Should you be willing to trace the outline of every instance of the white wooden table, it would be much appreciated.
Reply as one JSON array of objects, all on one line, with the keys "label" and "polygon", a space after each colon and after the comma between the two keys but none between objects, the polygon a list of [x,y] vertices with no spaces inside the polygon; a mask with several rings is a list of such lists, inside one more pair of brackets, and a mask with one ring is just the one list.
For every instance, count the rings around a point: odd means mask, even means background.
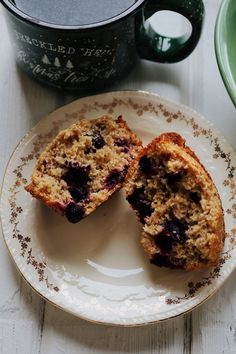
[{"label": "white wooden table", "polygon": [[[225,354],[236,353],[236,300],[235,271],[219,291],[209,300],[191,313],[166,322],[139,328],[120,328],[91,324],[70,315],[42,300],[24,281],[11,260],[2,237],[0,239],[0,353],[8,354],[77,353],[166,353],[171,354],[188,353]],[[139,89],[152,91],[176,101],[189,105],[215,124],[236,149],[236,112],[224,88],[217,66],[214,51],[214,24],[221,0],[206,0],[206,21],[200,42],[194,53],[186,60],[178,64],[166,65],[142,61],[128,77],[111,89]],[[78,96],[55,92],[40,85],[30,79],[16,67],[2,11],[0,8],[0,51],[1,55],[0,72],[0,170],[1,178],[10,155],[15,146],[28,130],[44,115]]]}]

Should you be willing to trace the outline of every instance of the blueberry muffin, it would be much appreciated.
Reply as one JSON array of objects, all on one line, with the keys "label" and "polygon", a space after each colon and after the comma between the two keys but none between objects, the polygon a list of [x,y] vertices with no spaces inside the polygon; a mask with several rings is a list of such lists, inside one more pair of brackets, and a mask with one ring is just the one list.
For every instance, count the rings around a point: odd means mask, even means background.
[{"label": "blueberry muffin", "polygon": [[61,214],[65,215],[70,222],[76,223],[92,212],[122,186],[126,178],[127,172],[130,164],[142,146],[140,139],[129,129],[126,123],[121,116],[114,120],[108,116],[103,116],[97,119],[89,120],[83,119],[65,130],[60,132],[56,137],[46,148],[42,153],[37,162],[32,175],[32,182],[25,188],[32,196],[42,200],[45,204]]},{"label": "blueberry muffin", "polygon": [[192,150],[185,145],[185,140],[177,133],[163,133],[141,151],[131,165],[127,178],[127,182],[125,187],[128,201],[136,213],[143,228],[141,243],[152,264],[162,267],[177,268],[188,270],[198,270],[205,267],[217,265],[222,251],[225,236],[223,210],[218,192],[210,176]]}]

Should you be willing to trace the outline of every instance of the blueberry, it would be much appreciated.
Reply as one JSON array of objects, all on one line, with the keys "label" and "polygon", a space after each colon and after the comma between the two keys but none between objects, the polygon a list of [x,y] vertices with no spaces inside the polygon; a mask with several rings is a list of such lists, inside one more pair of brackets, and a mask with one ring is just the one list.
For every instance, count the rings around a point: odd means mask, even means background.
[{"label": "blueberry", "polygon": [[94,131],[92,137],[92,144],[95,149],[101,149],[105,144],[105,142],[100,132],[98,131]]},{"label": "blueberry", "polygon": [[69,191],[74,201],[78,203],[79,202],[87,199],[89,194],[89,187],[86,185],[80,187],[74,188],[76,187],[69,188]]},{"label": "blueberry", "polygon": [[100,122],[95,125],[101,130],[104,131],[106,129],[106,125],[103,123]]},{"label": "blueberry", "polygon": [[141,223],[144,223],[146,217],[150,216],[153,210],[151,207],[151,201],[146,195],[143,187],[142,187],[134,190],[132,194],[127,197],[128,202],[129,202],[134,209],[138,212],[139,220],[140,218]]},{"label": "blueberry", "polygon": [[174,238],[171,237],[170,234],[166,234],[166,232],[164,231],[155,236],[155,242],[160,248],[162,252],[170,252],[172,248],[172,245],[174,241]]},{"label": "blueberry", "polygon": [[65,173],[62,175],[62,179],[66,182],[69,187],[74,188],[82,186],[87,184],[90,180],[89,174],[90,170],[90,166],[81,166],[77,163],[73,163],[69,162],[68,161]]},{"label": "blueberry", "polygon": [[151,174],[153,172],[153,168],[150,158],[149,158],[145,155],[143,156],[142,156],[139,162],[139,166],[141,170],[144,174]]},{"label": "blueberry", "polygon": [[176,218],[172,219],[174,220],[167,220],[163,225],[163,230],[158,234],[154,237],[155,242],[160,248],[162,252],[170,252],[174,243],[184,243],[187,239],[186,232],[188,228],[187,223],[183,222]]},{"label": "blueberry", "polygon": [[178,189],[177,188],[177,183],[179,183],[183,177],[184,176],[184,172],[183,171],[179,171],[177,172],[173,172],[165,173],[164,178],[165,179],[168,186],[170,188],[174,190]]},{"label": "blueberry", "polygon": [[105,180],[105,184],[106,188],[111,189],[112,189],[119,183],[123,182],[128,171],[128,167],[126,165],[123,170],[119,170],[117,169],[112,170]]},{"label": "blueberry", "polygon": [[67,205],[66,209],[66,213],[65,214],[69,222],[73,223],[77,223],[78,222],[84,217],[85,211],[83,207],[72,202],[71,202]]},{"label": "blueberry", "polygon": [[156,255],[155,253],[150,261],[150,263],[160,267],[165,267],[174,268],[174,266],[170,261],[168,256],[157,253]]},{"label": "blueberry", "polygon": [[115,142],[115,145],[119,147],[122,147],[122,150],[120,151],[127,153],[129,152],[130,148],[130,141],[126,140],[128,139],[123,138],[123,140],[121,137],[119,140],[118,138]]},{"label": "blueberry", "polygon": [[91,147],[89,147],[85,149],[84,153],[87,155],[91,153],[95,153],[96,151],[97,150]]},{"label": "blueberry", "polygon": [[190,192],[189,196],[192,201],[197,204],[198,203],[199,203],[201,199],[199,193],[197,192]]}]

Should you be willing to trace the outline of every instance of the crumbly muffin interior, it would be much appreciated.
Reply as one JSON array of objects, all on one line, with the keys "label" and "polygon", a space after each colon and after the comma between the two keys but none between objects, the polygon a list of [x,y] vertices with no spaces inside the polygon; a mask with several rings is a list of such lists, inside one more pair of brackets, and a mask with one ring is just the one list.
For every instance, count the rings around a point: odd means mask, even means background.
[{"label": "crumbly muffin interior", "polygon": [[128,201],[135,210],[143,226],[143,231],[141,242],[151,261],[157,265],[175,268],[193,269],[205,264],[214,264],[218,261],[219,253],[222,248],[223,223],[221,205],[217,190],[202,165],[180,147],[170,143],[159,143],[154,150],[146,153],[136,163],[132,180],[128,182]]},{"label": "crumbly muffin interior", "polygon": [[32,194],[59,209],[70,219],[74,219],[69,214],[76,214],[83,216],[87,215],[111,195],[115,190],[119,188],[125,179],[130,162],[140,149],[141,143],[134,133],[133,134],[121,117],[114,121],[111,117],[104,116],[100,118],[92,120],[82,120],[60,133],[41,155],[37,162],[32,178],[32,184],[27,188]]}]

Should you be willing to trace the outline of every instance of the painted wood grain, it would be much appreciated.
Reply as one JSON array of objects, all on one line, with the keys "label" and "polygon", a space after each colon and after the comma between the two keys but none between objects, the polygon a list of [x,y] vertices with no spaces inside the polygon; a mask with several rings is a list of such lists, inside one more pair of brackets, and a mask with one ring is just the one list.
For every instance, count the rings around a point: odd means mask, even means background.
[{"label": "painted wood grain", "polygon": [[[98,354],[102,353],[181,354],[199,353],[208,354],[236,354],[236,291],[234,279],[236,273],[234,272],[223,287],[211,299],[191,313],[170,321],[144,327],[132,328],[123,328],[97,325],[76,318],[55,307],[41,299],[20,276],[8,254],[2,237],[0,237],[0,353],[7,354],[20,353],[24,354],[65,353]],[[236,129],[235,110],[224,88],[218,71],[214,53],[213,39],[215,18],[220,4],[219,0],[206,0],[206,21],[201,41],[191,57],[180,63],[172,65],[158,64],[140,61],[131,74],[123,81],[115,85],[112,89],[139,89],[152,91],[177,101],[190,105],[217,125],[232,145],[236,146]],[[0,32],[1,36],[0,47],[1,58],[0,73],[0,117],[1,121],[0,158],[0,177],[2,178],[5,166],[13,149],[22,136],[43,116],[57,107],[74,99],[78,95],[67,95],[47,89],[32,81],[16,67],[2,12],[0,9]]]}]

